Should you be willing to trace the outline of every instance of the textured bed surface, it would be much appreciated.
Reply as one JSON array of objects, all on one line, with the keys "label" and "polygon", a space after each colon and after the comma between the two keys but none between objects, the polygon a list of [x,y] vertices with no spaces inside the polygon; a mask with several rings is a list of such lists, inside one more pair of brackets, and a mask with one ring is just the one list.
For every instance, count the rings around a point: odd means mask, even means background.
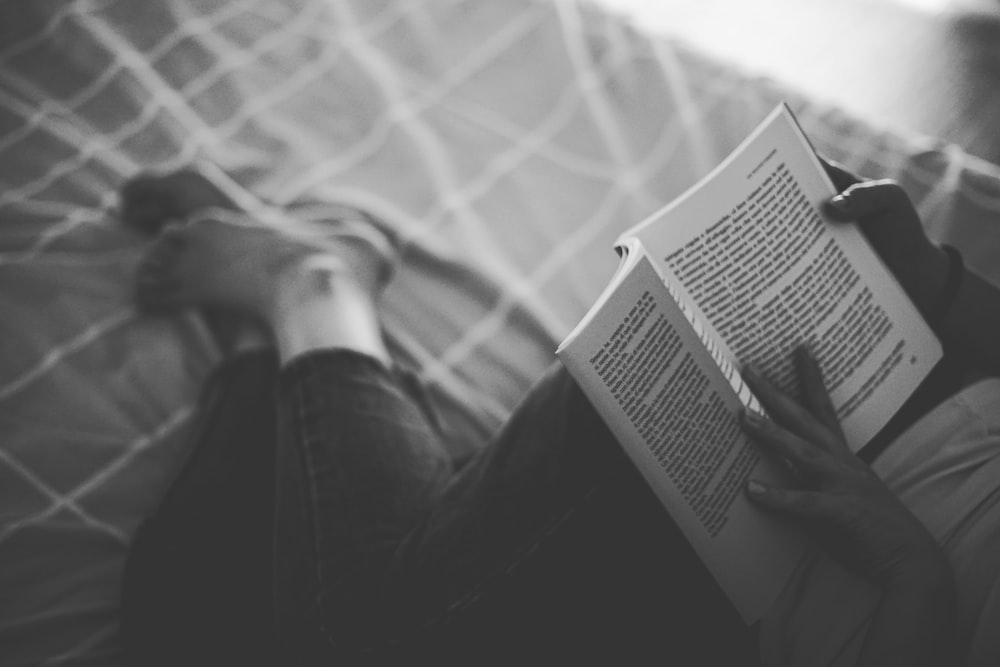
[{"label": "textured bed surface", "polygon": [[947,147],[881,132],[661,39],[638,34],[617,18],[572,2],[407,0],[188,2],[0,0],[0,665],[118,663],[118,582],[132,532],[161,497],[184,458],[199,386],[220,356],[199,317],[141,318],[132,307],[131,274],[146,242],[116,219],[116,192],[125,180],[142,170],[197,165],[229,174],[248,194],[279,206],[306,200],[351,203],[380,216],[406,239],[404,262],[386,298],[387,330],[399,360],[421,370],[444,414],[456,456],[481,446],[535,377],[552,361],[554,346],[583,313],[616,266],[611,244],[619,232],[674,197],[717,163],[781,99],[788,100],[820,151],[867,175],[896,176],[913,196],[933,233],[962,247],[970,264],[1000,279],[999,180],[993,168]]}]

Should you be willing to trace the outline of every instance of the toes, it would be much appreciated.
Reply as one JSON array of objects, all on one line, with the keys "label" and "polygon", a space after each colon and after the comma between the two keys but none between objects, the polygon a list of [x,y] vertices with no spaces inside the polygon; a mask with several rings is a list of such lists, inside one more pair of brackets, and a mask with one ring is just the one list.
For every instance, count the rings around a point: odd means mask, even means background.
[{"label": "toes", "polygon": [[176,282],[174,278],[173,266],[168,262],[156,256],[152,256],[147,258],[141,263],[136,272],[136,281],[139,286],[150,287],[155,287],[159,285],[165,285]]},{"label": "toes", "polygon": [[225,209],[238,209],[233,201],[202,174],[192,169],[184,169],[170,174],[164,177],[164,186],[170,190],[176,197],[178,206],[183,209],[183,218],[202,208],[213,207]]},{"label": "toes", "polygon": [[180,306],[183,300],[183,283],[174,277],[170,266],[162,266],[149,262],[144,262],[137,271],[135,287],[135,295],[137,306],[143,311],[161,311]]},{"label": "toes", "polygon": [[168,225],[163,231],[144,256],[136,270],[136,299],[140,308],[149,311],[161,310],[181,305],[184,298],[183,280],[177,274],[180,256],[187,242],[182,226]]},{"label": "toes", "polygon": [[120,205],[122,221],[128,226],[151,235],[158,234],[172,220],[185,218],[201,208],[212,207],[236,210],[234,203],[202,174],[190,169],[185,169],[164,175],[157,175],[149,173],[141,174],[125,183],[120,194]]},{"label": "toes", "polygon": [[141,310],[147,312],[165,312],[178,309],[188,304],[190,300],[184,282],[174,274],[172,266],[160,267],[145,265],[137,272],[135,288],[135,296],[137,307]]},{"label": "toes", "polygon": [[150,289],[145,289],[140,285],[136,291],[136,305],[139,310],[146,313],[169,313],[183,307],[188,303],[184,295],[179,287],[169,288],[162,286]]},{"label": "toes", "polygon": [[163,229],[161,233],[151,245],[142,260],[141,265],[165,266],[176,261],[178,255],[188,243],[184,227],[171,223]]},{"label": "toes", "polygon": [[157,234],[171,219],[177,217],[172,198],[163,190],[161,178],[148,175],[141,175],[125,183],[120,194],[120,207],[122,220],[126,225],[151,235]]},{"label": "toes", "polygon": [[164,226],[156,242],[154,249],[163,253],[176,253],[188,243],[188,234],[189,224],[175,220],[171,220],[168,224]]}]

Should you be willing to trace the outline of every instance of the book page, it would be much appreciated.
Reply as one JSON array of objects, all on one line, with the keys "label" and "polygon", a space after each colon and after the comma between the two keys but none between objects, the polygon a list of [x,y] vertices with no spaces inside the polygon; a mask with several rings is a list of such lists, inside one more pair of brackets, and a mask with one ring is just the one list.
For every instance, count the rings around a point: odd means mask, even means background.
[{"label": "book page", "polygon": [[750,504],[743,491],[748,477],[783,484],[784,477],[770,460],[765,460],[740,429],[736,416],[750,396],[741,397],[725,372],[719,368],[647,257],[637,257],[629,270],[620,272],[605,299],[590,313],[585,327],[577,329],[557,353],[746,621],[756,621],[777,597],[803,552],[803,544],[785,523]]},{"label": "book page", "polygon": [[942,356],[940,345],[911,302],[854,225],[835,225],[824,220],[819,206],[836,192],[788,110],[783,105],[719,168],[687,194],[631,231],[654,260],[671,288],[718,337],[726,355],[737,368],[751,362],[788,394],[798,395],[790,351],[805,342],[818,359],[849,445],[856,452],[884,426]]}]

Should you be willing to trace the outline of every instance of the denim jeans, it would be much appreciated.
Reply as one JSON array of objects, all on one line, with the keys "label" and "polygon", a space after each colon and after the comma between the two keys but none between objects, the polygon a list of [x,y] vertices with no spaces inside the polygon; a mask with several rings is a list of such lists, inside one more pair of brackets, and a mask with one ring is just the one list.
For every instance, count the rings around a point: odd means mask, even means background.
[{"label": "denim jeans", "polygon": [[756,659],[754,629],[745,627],[578,388],[561,367],[555,365],[530,392],[488,447],[457,470],[450,460],[418,385],[411,377],[363,355],[333,350],[310,353],[280,369],[272,353],[259,353],[234,360],[220,370],[208,389],[195,452],[158,512],[140,528],[126,569],[123,626],[128,651],[140,664],[457,664],[607,662],[618,664],[752,664]]}]

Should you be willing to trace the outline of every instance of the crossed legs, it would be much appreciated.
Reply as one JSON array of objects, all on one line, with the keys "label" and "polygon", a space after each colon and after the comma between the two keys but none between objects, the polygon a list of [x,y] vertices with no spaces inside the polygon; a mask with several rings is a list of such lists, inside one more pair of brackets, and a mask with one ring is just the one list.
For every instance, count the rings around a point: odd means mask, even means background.
[{"label": "crossed legs", "polygon": [[[328,664],[339,658],[376,663],[430,657],[453,662],[503,655],[536,661],[543,655],[564,660],[605,650],[609,659],[632,655],[658,663],[666,654],[692,664],[712,664],[725,657],[753,655],[753,641],[574,384],[563,371],[555,367],[526,398],[493,444],[460,471],[454,471],[434,428],[393,367],[380,337],[377,304],[386,258],[382,245],[363,235],[345,234],[321,251],[262,228],[233,227],[205,213],[206,206],[229,210],[233,206],[196,173],[184,172],[166,178],[139,180],[125,190],[125,216],[156,235],[139,275],[138,303],[149,310],[170,312],[183,307],[238,310],[255,338],[270,339],[278,350],[265,394],[273,390],[276,433],[258,434],[274,451],[273,598],[280,656],[297,664]],[[201,495],[187,507],[218,504],[218,489],[203,483]],[[170,220],[195,217],[195,224],[173,225]],[[182,519],[174,539],[186,541]],[[228,439],[224,432],[212,432],[212,442]]]}]

